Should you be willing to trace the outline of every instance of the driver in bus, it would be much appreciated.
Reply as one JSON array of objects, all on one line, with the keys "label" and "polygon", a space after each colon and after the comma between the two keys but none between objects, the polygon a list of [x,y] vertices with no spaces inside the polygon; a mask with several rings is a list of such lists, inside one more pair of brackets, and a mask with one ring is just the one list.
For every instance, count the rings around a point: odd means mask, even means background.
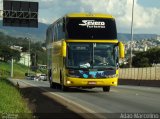
[{"label": "driver in bus", "polygon": [[108,48],[106,54],[107,52],[107,58],[106,56],[107,64],[107,65],[114,66],[114,58],[113,60],[114,56],[114,53],[112,49],[113,48]]},{"label": "driver in bus", "polygon": [[79,63],[80,68],[87,68],[91,67],[90,62],[90,58],[87,56],[88,57],[84,56],[82,58],[81,56],[80,65]]}]

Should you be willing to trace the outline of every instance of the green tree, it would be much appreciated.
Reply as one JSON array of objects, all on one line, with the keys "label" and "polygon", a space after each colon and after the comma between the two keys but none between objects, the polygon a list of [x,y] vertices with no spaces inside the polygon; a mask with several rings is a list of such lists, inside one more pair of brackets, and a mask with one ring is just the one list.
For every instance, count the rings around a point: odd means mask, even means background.
[{"label": "green tree", "polygon": [[157,63],[155,64],[160,63],[160,48],[156,48],[158,47],[150,49],[147,51],[147,56],[149,59],[150,64],[152,64]]},{"label": "green tree", "polygon": [[158,47],[147,50],[149,51],[143,52],[136,52],[135,55],[132,60],[133,61],[132,64],[134,67],[148,67],[153,65],[151,64],[155,64],[160,63],[160,48],[156,48]]},{"label": "green tree", "polygon": [[[1,45],[0,47],[3,45],[3,48],[0,48],[0,53],[0,58],[6,61],[10,60],[12,57],[13,55],[13,58],[17,61],[18,61],[20,57],[20,53],[16,51],[11,50],[9,47],[13,45],[15,45],[23,47],[22,50],[22,52],[28,52],[29,50],[29,40],[25,38],[21,37],[17,38],[10,36],[9,36],[2,32],[0,32],[0,45]],[[31,38],[30,47],[31,48],[30,51],[31,53],[35,53],[36,55],[36,64],[42,64],[46,64],[46,50],[45,52],[42,48],[42,46],[45,47],[45,43],[39,42],[33,42],[36,40],[32,39]],[[33,61],[35,61],[35,58],[31,58],[33,57],[30,58],[34,60]],[[34,62],[33,62],[34,66],[35,64]]]},{"label": "green tree", "polygon": [[14,60],[19,61],[20,59],[20,52],[16,50],[11,50],[11,56]]},{"label": "green tree", "polygon": [[11,49],[7,46],[1,45],[0,48],[0,56],[2,60],[6,62],[7,61],[11,59],[11,54],[10,56],[11,52]]},{"label": "green tree", "polygon": [[150,67],[151,65],[149,63],[149,59],[145,57],[141,57],[137,56],[139,57],[133,57],[133,60],[132,65],[135,67]]},{"label": "green tree", "polygon": [[6,62],[12,59],[12,58],[16,60],[17,61],[19,61],[20,57],[20,52],[16,50],[11,49],[7,46],[3,45],[0,45],[0,56],[2,60]]}]

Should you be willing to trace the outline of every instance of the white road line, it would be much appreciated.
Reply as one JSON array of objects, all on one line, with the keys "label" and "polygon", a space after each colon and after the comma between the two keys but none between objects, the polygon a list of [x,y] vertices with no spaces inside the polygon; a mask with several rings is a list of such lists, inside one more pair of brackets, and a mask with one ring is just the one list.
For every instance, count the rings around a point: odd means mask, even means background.
[{"label": "white road line", "polygon": [[[19,81],[22,82],[31,86],[40,88],[42,90],[51,94],[52,96],[53,94],[55,98],[56,96],[56,100],[60,103],[64,103],[63,104],[63,105],[72,106],[79,108],[82,110],[84,110],[86,114],[84,115],[86,116],[87,113],[90,114],[90,117],[92,113],[92,117],[97,117],[98,118],[105,119],[106,117],[102,115],[97,113],[94,111],[79,104],[75,102],[60,95],[49,91],[50,90],[45,89],[41,87],[39,87],[33,84],[26,82],[25,82],[21,80]],[[77,110],[76,113],[81,113],[81,111],[78,112]],[[59,100],[57,99],[62,99],[60,100]],[[61,100],[63,100],[63,102],[61,101]],[[87,118],[88,118],[88,117],[84,117]],[[74,109],[73,111],[75,111]]]},{"label": "white road line", "polygon": [[119,91],[117,90],[113,90],[112,88],[111,92],[119,93]]}]

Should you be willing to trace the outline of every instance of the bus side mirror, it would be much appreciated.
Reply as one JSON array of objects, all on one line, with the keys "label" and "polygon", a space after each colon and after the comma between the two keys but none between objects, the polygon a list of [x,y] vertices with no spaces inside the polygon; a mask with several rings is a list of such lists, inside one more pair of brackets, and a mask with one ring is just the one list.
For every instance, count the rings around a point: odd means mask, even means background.
[{"label": "bus side mirror", "polygon": [[65,57],[66,57],[66,42],[64,41],[62,41],[62,56]]},{"label": "bus side mirror", "polygon": [[119,51],[119,57],[123,59],[125,54],[124,49],[124,44],[121,42],[118,43]]}]

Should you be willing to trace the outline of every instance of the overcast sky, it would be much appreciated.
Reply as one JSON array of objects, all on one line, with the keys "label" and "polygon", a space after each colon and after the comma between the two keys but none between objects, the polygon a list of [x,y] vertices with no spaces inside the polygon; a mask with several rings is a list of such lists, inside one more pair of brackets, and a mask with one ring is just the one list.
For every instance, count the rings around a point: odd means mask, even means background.
[{"label": "overcast sky", "polygon": [[[132,8],[132,4],[133,0],[31,0],[34,1],[38,1],[39,3],[39,22],[41,22],[49,24],[53,22],[60,17],[68,13],[77,12],[106,13],[111,14],[116,18],[117,24],[117,28],[119,33],[130,33],[131,19]],[[134,19],[134,33],[155,33],[160,35],[160,0],[135,0]],[[0,0],[0,6],[3,10],[2,4],[2,0]]]}]

